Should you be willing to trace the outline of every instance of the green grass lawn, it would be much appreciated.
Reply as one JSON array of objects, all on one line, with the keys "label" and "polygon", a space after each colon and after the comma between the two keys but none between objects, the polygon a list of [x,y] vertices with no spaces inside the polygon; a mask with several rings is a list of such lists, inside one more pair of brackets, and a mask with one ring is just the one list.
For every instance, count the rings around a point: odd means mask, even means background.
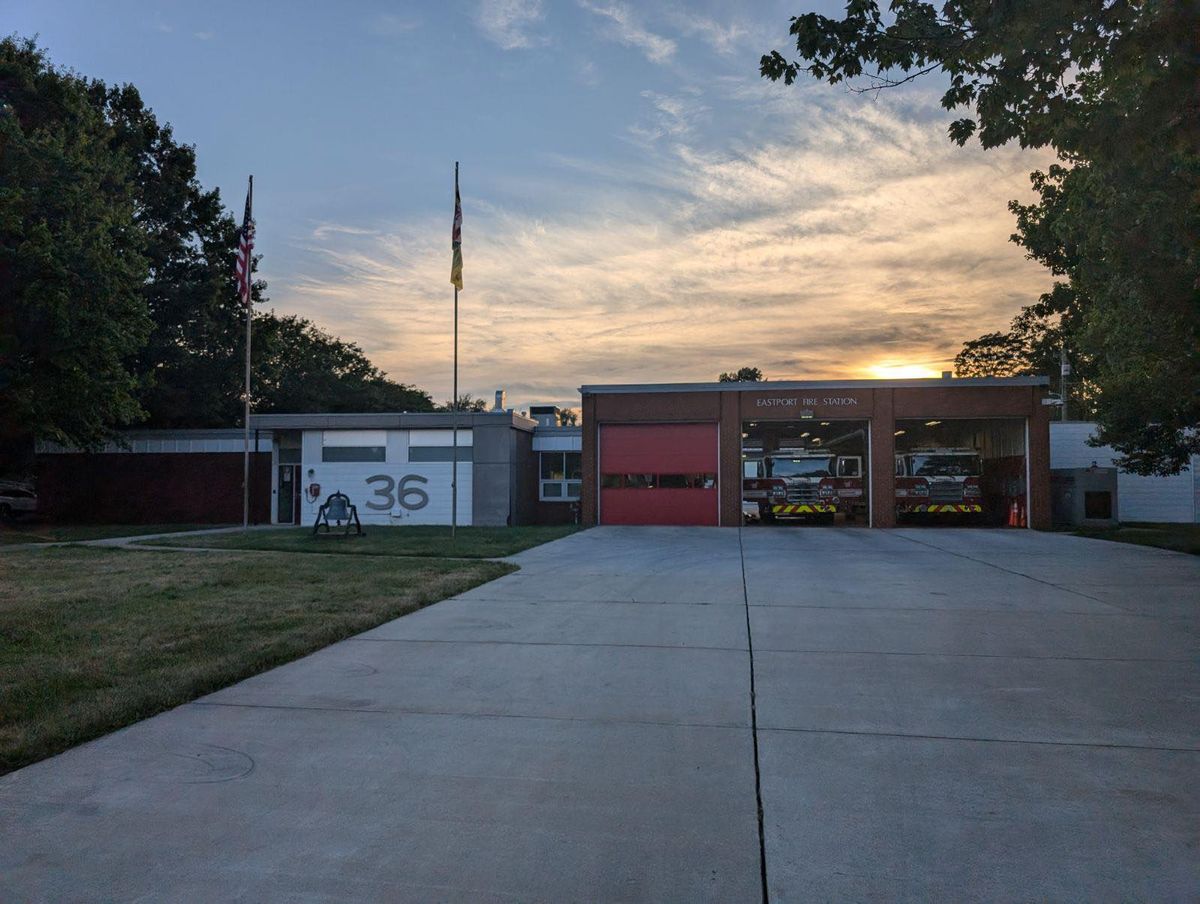
[{"label": "green grass lawn", "polygon": [[159,546],[192,546],[223,549],[247,549],[289,552],[308,552],[387,556],[487,558],[503,557],[568,535],[578,529],[574,526],[460,527],[452,544],[448,526],[369,526],[364,526],[365,535],[360,537],[325,536],[313,538],[311,528],[289,527],[269,530],[171,538],[144,542]]},{"label": "green grass lawn", "polygon": [[505,563],[436,559],[343,559],[294,555],[198,554],[75,547],[0,552],[0,774],[41,759],[515,570]]},{"label": "green grass lawn", "polygon": [[1200,524],[1164,523],[1143,523],[1133,522],[1109,529],[1080,528],[1075,535],[1155,547],[1193,554],[1200,555]]},{"label": "green grass lawn", "polygon": [[206,524],[128,525],[56,525],[19,522],[12,524],[0,523],[0,545],[70,541],[79,541],[213,528],[223,526]]}]

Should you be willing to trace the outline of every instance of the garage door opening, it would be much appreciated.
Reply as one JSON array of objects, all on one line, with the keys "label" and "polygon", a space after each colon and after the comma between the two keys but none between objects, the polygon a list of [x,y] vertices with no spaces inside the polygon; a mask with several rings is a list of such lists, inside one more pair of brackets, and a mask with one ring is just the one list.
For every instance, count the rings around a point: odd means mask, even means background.
[{"label": "garage door opening", "polygon": [[1026,422],[1022,418],[948,419],[929,418],[897,420],[895,432],[895,502],[898,525],[1025,526],[1028,522],[1026,436]]},{"label": "garage door opening", "polygon": [[866,526],[869,522],[869,422],[865,420],[826,420],[804,419],[796,421],[746,421],[742,430],[743,516],[746,523],[763,524]]},{"label": "garage door opening", "polygon": [[716,526],[719,522],[718,460],[718,429],[715,423],[602,425],[599,429],[599,522],[605,525],[685,525]]}]

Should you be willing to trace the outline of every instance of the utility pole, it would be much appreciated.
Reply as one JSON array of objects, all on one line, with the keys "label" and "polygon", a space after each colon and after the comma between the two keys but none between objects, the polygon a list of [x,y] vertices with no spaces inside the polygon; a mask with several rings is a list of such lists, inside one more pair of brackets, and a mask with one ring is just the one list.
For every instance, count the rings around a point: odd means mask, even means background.
[{"label": "utility pole", "polygon": [[1071,374],[1071,366],[1067,359],[1065,351],[1065,340],[1060,347],[1060,394],[1062,402],[1061,409],[1061,420],[1064,421],[1068,420],[1068,378]]}]

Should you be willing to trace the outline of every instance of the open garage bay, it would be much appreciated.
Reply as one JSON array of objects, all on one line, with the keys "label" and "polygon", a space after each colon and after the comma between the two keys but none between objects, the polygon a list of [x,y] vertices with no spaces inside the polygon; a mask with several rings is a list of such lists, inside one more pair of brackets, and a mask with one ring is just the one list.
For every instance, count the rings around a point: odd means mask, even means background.
[{"label": "open garage bay", "polygon": [[883,531],[614,527],[589,530],[518,555],[520,571],[0,780],[0,900],[350,900],[445,901],[1192,900],[1200,884],[1194,836],[1200,804],[1199,559],[1165,551],[1027,531],[922,529]]}]

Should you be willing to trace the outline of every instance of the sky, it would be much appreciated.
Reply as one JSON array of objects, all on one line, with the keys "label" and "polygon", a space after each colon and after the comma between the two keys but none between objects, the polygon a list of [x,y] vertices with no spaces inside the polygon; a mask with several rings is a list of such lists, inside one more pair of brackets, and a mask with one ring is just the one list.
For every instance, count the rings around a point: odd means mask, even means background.
[{"label": "sky", "polygon": [[1050,161],[1043,152],[956,146],[948,140],[937,80],[868,95],[803,78],[790,88],[758,77],[758,57],[774,48],[787,54],[789,16],[809,11],[836,13],[838,4],[817,0],[700,3],[597,0],[449,0],[445,2],[79,2],[0,0],[4,31],[37,38],[55,63],[109,82],[131,82],[179,140],[196,146],[200,179],[240,218],[247,174],[254,173],[259,277],[267,281],[268,308],[301,315],[360,347],[392,378],[450,398],[453,290],[449,280],[454,161],[462,162],[464,288],[460,298],[460,390],[487,398],[503,387],[512,406],[547,403],[577,406],[580,384],[709,381],[725,370],[758,365],[770,380],[934,376],[948,368],[963,341],[1000,328],[1051,284],[1051,276],[1008,240],[1015,226],[1007,201],[1032,198],[1027,174]]}]

